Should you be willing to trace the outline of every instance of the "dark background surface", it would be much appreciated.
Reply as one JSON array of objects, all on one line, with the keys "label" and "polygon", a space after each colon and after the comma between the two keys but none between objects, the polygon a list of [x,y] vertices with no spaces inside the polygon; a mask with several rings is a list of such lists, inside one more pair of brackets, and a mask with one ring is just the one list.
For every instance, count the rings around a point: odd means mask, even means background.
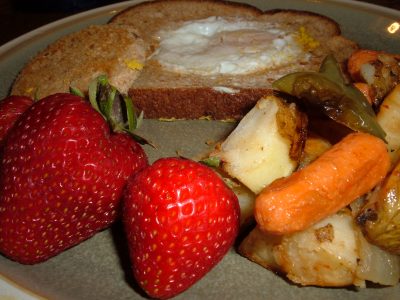
[{"label": "dark background surface", "polygon": [[[32,30],[46,24],[81,11],[104,5],[120,2],[116,0],[0,0],[0,45],[4,44],[12,39]],[[365,0],[363,1],[400,10],[400,0]]]},{"label": "dark background surface", "polygon": [[0,45],[4,44],[12,39],[41,26],[76,13],[84,11],[93,8],[121,1],[115,0],[0,0]]}]

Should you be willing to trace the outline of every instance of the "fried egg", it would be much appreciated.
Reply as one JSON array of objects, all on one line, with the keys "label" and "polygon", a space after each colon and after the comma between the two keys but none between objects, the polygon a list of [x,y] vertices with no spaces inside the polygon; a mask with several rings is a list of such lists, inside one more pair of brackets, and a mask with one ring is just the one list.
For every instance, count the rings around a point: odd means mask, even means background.
[{"label": "fried egg", "polygon": [[158,33],[159,47],[152,57],[168,70],[176,72],[203,75],[227,74],[231,75],[246,74],[287,65],[303,59],[307,59],[307,53],[304,49],[298,32],[289,32],[272,23],[242,20],[238,19],[230,20],[215,16],[205,19],[186,22],[176,29],[170,30],[163,30]]}]

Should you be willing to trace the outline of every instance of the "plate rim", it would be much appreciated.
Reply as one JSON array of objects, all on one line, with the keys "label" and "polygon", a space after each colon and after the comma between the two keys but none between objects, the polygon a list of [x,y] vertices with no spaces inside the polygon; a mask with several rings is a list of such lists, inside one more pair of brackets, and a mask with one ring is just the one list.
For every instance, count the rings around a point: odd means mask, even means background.
[{"label": "plate rim", "polygon": [[0,46],[0,60],[8,55],[12,50],[21,46],[25,44],[29,44],[30,41],[37,39],[52,31],[56,31],[71,24],[75,22],[80,22],[92,18],[94,19],[99,17],[103,17],[107,15],[111,17],[116,14],[120,11],[134,4],[139,3],[144,1],[140,0],[129,0],[92,9],[71,15],[49,23],[27,32],[11,40]]},{"label": "plate rim", "polygon": [[[7,58],[13,50],[24,45],[29,45],[33,40],[38,39],[53,31],[56,31],[75,22],[81,22],[92,18],[94,19],[108,16],[111,18],[121,11],[133,5],[148,1],[150,0],[128,0],[91,9],[62,18],[41,26],[25,33],[11,40],[0,46],[0,61]],[[390,8],[375,4],[353,0],[291,0],[294,1],[327,4],[333,5],[339,7],[348,7],[354,9],[361,9],[378,16],[382,16],[392,18],[400,23],[400,10]],[[38,300],[47,299],[38,292],[19,283],[15,279],[11,278],[0,269],[0,279],[15,288],[32,296],[37,298]],[[230,0],[236,2],[244,2],[239,0]]]},{"label": "plate rim", "polygon": [[[82,21],[86,19],[106,16],[108,14],[110,18],[129,6],[147,1],[149,0],[128,0],[92,9],[65,17],[41,26],[17,37],[0,46],[0,60],[8,54],[13,49],[27,43],[32,40],[52,31],[56,30],[76,21]],[[327,3],[340,6],[349,7],[356,9],[362,9],[378,15],[395,19],[400,17],[400,11],[391,8],[385,7],[375,4],[353,0],[296,0],[301,2],[320,3],[324,4]],[[232,0],[236,2],[242,2],[239,0]]]}]

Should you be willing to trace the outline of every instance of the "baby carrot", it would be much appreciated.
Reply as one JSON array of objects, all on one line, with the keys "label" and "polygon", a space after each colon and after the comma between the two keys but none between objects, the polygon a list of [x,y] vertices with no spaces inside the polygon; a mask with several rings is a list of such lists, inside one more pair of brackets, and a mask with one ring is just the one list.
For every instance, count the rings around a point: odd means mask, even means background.
[{"label": "baby carrot", "polygon": [[358,81],[361,79],[360,76],[360,70],[362,65],[373,61],[377,59],[380,52],[372,50],[361,49],[357,51],[356,51],[349,57],[347,65],[348,71],[351,76],[354,80]]},{"label": "baby carrot", "polygon": [[276,234],[287,234],[303,230],[344,207],[360,196],[368,192],[384,178],[390,167],[390,158],[385,145],[381,139],[365,133],[351,133],[324,153],[309,165],[287,177],[276,180],[262,191],[256,198],[255,211],[255,217],[261,229],[266,232]]}]

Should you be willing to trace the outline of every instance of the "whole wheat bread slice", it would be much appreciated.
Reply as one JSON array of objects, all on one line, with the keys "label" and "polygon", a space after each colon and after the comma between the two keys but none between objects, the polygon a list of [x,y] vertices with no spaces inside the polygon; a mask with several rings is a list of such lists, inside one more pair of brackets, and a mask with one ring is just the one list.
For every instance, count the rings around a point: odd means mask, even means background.
[{"label": "whole wheat bread slice", "polygon": [[105,25],[93,25],[63,37],[51,44],[31,59],[24,67],[19,74],[12,87],[11,94],[41,98],[54,93],[69,91],[70,86],[75,87],[86,93],[90,81],[100,75],[107,75],[111,84],[115,86],[122,92],[126,93],[140,72],[135,66],[142,67],[145,60],[145,44],[138,36],[133,27],[109,24]]},{"label": "whole wheat bread slice", "polygon": [[[134,100],[139,109],[143,110],[147,118],[179,118],[194,119],[208,116],[215,119],[239,119],[264,95],[272,93],[271,83],[281,76],[291,72],[303,70],[317,70],[326,55],[333,53],[339,62],[344,62],[357,47],[356,43],[343,37],[338,24],[329,18],[314,13],[290,10],[282,10],[262,11],[252,6],[230,2],[213,0],[196,1],[192,0],[160,0],[151,2],[145,2],[131,7],[123,11],[110,20],[111,24],[128,25],[134,28],[146,43],[148,58],[144,68],[129,90],[129,94]],[[171,71],[162,66],[152,55],[159,45],[159,32],[179,28],[184,22],[205,19],[214,16],[218,16],[222,18],[274,23],[290,31],[298,31],[302,26],[310,37],[319,42],[319,46],[309,51],[311,58],[308,62],[302,61],[280,67],[256,72],[251,74],[237,75],[229,75],[225,74],[209,76]]]}]

